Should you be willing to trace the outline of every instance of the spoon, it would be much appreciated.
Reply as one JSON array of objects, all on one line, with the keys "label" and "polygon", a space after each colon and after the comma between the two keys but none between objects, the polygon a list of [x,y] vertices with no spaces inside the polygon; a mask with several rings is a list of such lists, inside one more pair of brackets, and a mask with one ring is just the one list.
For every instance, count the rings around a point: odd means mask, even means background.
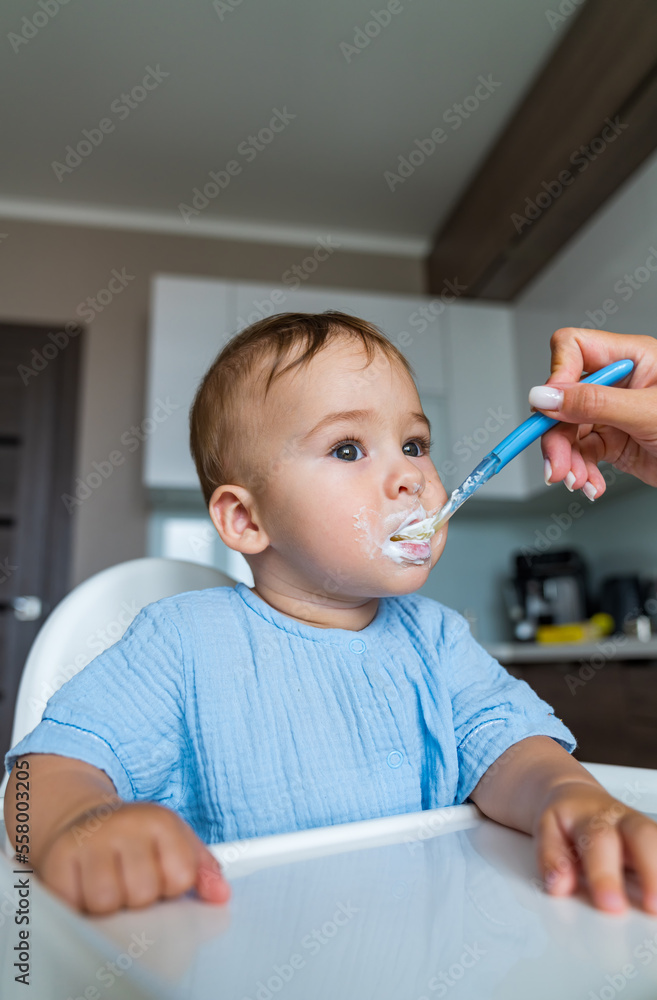
[{"label": "spoon", "polygon": [[[536,412],[513,431],[494,449],[485,456],[461,485],[454,490],[446,503],[436,514],[406,527],[391,537],[391,541],[427,541],[441,526],[447,522],[463,503],[521,452],[550,428],[560,421]],[[628,358],[613,363],[600,370],[581,379],[582,382],[603,385],[612,385],[631,373],[635,364]]]}]

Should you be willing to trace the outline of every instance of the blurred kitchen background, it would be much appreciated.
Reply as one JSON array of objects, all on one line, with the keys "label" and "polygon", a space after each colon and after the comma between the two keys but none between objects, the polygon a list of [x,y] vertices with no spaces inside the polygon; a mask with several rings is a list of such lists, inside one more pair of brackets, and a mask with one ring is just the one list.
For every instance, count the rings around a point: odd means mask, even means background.
[{"label": "blurred kitchen background", "polygon": [[[220,347],[243,326],[275,311],[341,309],[374,321],[411,361],[434,436],[434,461],[448,490],[458,485],[486,453],[529,414],[527,392],[550,374],[550,335],[568,325],[656,336],[657,297],[657,10],[651,2],[508,0],[451,0],[446,4],[258,1],[69,4],[5,0],[2,9],[3,166],[0,192],[0,743],[8,749],[16,690],[27,651],[49,610],[76,585],[108,566],[149,554],[207,563],[251,584],[247,562],[222,544],[204,507],[187,444],[187,414],[196,384]],[[607,492],[594,503],[560,485],[545,486],[538,442],[477,493],[450,522],[447,548],[421,592],[464,613],[477,639],[550,702],[579,738],[579,759],[657,767],[657,491],[606,467]]]}]

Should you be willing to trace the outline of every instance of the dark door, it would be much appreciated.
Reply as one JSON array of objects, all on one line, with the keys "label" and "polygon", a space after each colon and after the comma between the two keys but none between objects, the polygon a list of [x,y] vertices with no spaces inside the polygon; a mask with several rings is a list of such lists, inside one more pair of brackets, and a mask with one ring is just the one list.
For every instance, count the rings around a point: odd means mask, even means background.
[{"label": "dark door", "polygon": [[61,496],[73,493],[76,424],[82,329],[74,324],[52,327],[0,323],[0,752],[3,758],[10,746],[15,703],[21,673],[31,645],[47,614],[70,591],[71,516]]}]

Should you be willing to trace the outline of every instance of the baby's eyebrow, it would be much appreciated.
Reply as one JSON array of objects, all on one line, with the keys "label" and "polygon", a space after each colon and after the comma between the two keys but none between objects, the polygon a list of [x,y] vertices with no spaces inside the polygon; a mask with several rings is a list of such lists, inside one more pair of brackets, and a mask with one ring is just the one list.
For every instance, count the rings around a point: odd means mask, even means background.
[{"label": "baby's eyebrow", "polygon": [[[337,411],[333,412],[326,415],[306,434],[300,439],[299,443],[303,444],[310,438],[326,427],[334,423],[343,422],[361,422],[371,418],[375,415],[372,410],[364,409],[355,409],[357,410]],[[413,419],[424,423],[429,433],[431,433],[431,427],[430,422],[424,413],[412,411],[407,415]]]}]

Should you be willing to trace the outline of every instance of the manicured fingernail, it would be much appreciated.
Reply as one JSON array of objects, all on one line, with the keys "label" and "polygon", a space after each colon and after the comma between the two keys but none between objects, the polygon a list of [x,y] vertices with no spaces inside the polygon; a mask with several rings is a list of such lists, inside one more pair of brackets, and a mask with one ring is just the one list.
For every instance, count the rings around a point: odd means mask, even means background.
[{"label": "manicured fingernail", "polygon": [[559,877],[560,872],[553,870],[547,872],[545,877],[545,881],[548,887],[553,886],[557,881]]},{"label": "manicured fingernail", "polygon": [[530,389],[529,396],[529,402],[530,406],[540,409],[549,410],[557,410],[561,408],[563,401],[564,395],[563,391],[554,387],[542,385],[544,386],[535,386]]},{"label": "manicured fingernail", "polygon": [[589,500],[593,501],[598,491],[596,487],[589,481],[587,481],[582,488],[582,491]]},{"label": "manicured fingernail", "polygon": [[544,479],[546,485],[550,485],[552,470],[551,463],[549,459],[544,459]]},{"label": "manicured fingernail", "polygon": [[564,483],[569,491],[573,493],[573,485],[576,478],[572,471],[570,471],[565,478]]}]

